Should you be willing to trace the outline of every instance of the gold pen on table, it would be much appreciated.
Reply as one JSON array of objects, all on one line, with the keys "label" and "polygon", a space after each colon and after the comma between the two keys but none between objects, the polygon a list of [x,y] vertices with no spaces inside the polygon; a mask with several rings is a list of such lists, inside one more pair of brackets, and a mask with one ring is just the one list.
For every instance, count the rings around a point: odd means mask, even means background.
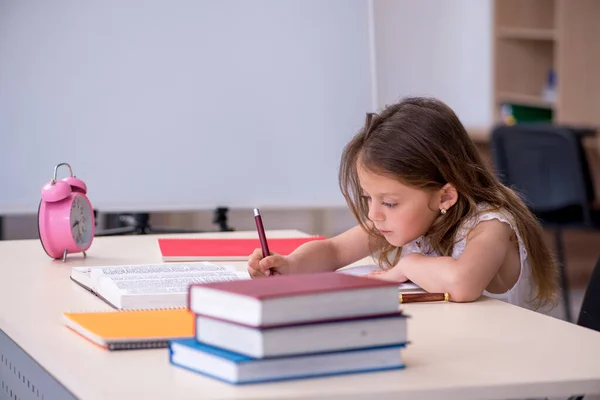
[{"label": "gold pen on table", "polygon": [[448,302],[451,296],[447,293],[405,293],[403,294],[399,294],[399,303],[429,302],[437,302],[439,301]]}]

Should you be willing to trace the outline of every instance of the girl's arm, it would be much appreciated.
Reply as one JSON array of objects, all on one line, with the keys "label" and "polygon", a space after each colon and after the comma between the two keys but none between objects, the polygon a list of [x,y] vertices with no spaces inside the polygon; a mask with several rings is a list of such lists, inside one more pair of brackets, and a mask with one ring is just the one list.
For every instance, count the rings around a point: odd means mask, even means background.
[{"label": "girl's arm", "polygon": [[359,225],[358,225],[330,239],[319,241],[308,242],[298,248],[288,256],[291,273],[301,273],[325,271],[334,271],[339,268],[343,267],[367,256],[370,254],[368,233]]},{"label": "girl's arm", "polygon": [[504,261],[507,253],[512,245],[510,240],[513,232],[508,224],[495,220],[481,222],[468,234],[466,246],[460,258],[426,256],[414,253],[403,257],[396,266],[384,274],[374,275],[373,277],[398,281],[410,280],[428,292],[449,293],[451,300],[458,302],[464,302],[473,301],[480,297],[487,286],[498,272]]}]

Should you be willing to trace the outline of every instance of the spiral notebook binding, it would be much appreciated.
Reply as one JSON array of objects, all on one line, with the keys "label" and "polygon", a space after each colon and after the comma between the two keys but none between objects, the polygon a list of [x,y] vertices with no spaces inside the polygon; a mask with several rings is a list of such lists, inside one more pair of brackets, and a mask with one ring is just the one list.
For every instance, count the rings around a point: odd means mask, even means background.
[{"label": "spiral notebook binding", "polygon": [[130,342],[114,342],[108,344],[107,349],[111,351],[126,350],[147,349],[151,349],[164,348],[168,347],[169,340],[162,340],[159,339],[155,340],[142,341]]},{"label": "spiral notebook binding", "polygon": [[133,312],[148,311],[177,310],[187,309],[187,306],[181,306],[179,307],[166,307],[150,308],[146,308],[126,309],[117,309],[114,311],[119,312]]}]

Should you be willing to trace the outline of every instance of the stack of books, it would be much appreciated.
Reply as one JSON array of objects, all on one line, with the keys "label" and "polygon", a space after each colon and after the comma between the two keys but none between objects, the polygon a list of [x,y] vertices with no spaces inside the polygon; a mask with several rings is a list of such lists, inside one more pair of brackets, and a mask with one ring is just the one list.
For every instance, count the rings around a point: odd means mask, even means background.
[{"label": "stack of books", "polygon": [[407,318],[399,311],[397,283],[332,272],[278,276],[262,279],[233,281],[191,285],[188,294],[188,308],[195,316],[195,330],[193,338],[173,340],[169,342],[170,362],[175,365],[234,384],[239,384],[404,368],[400,351],[407,343]]}]

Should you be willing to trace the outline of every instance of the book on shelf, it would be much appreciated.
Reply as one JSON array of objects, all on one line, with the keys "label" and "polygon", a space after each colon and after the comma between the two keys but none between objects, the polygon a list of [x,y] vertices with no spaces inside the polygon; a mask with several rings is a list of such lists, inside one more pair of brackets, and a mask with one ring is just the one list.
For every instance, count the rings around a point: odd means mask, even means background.
[{"label": "book on shelf", "polygon": [[178,339],[169,342],[169,359],[172,364],[189,370],[233,384],[243,384],[324,376],[331,375],[399,369],[404,368],[401,352],[403,345],[397,345],[312,354],[264,358],[254,358],[202,343],[194,339]]},{"label": "book on shelf", "polygon": [[187,305],[188,289],[191,284],[243,280],[251,278],[246,271],[238,271],[232,266],[219,265],[205,262],[196,263],[172,263],[87,267],[72,267],[70,277],[73,281],[94,294],[116,309],[123,309],[127,310],[138,309],[185,308]]},{"label": "book on shelf", "polygon": [[[231,261],[246,261],[254,250],[262,247],[258,238],[159,238],[157,240],[160,253],[163,261],[222,261],[226,260]],[[326,239],[322,236],[311,236],[307,237],[287,238],[268,238],[269,248],[271,252],[283,255],[288,255],[294,250],[301,245],[308,242]]]},{"label": "book on shelf", "polygon": [[194,337],[194,315],[185,308],[180,309],[168,309],[124,311],[67,312],[63,312],[63,322],[69,328],[91,342],[107,350],[123,350],[160,348],[167,347],[170,340]]},{"label": "book on shelf", "polygon": [[201,315],[196,315],[195,328],[195,337],[197,341],[254,358],[262,358],[345,350],[369,347],[376,347],[403,344],[407,342],[407,331],[406,316],[397,311],[390,314],[315,322],[312,321],[294,324],[287,324],[265,328],[257,328]]},{"label": "book on shelf", "polygon": [[190,286],[188,308],[194,313],[255,327],[265,327],[291,323],[314,321],[393,313],[399,309],[397,283],[333,272],[273,276],[265,279],[240,280],[202,284],[194,284]]}]

